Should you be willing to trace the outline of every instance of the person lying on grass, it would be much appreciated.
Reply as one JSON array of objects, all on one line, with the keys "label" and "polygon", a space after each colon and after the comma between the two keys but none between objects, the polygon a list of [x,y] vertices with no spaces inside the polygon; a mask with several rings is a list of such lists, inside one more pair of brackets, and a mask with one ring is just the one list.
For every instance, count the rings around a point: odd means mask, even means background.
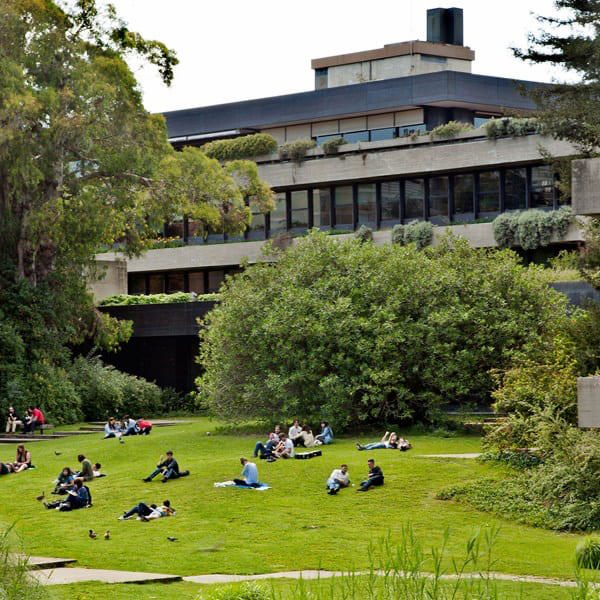
[{"label": "person lying on grass", "polygon": [[382,486],[384,483],[384,476],[382,471],[380,467],[376,466],[374,459],[368,459],[368,468],[369,470],[367,479],[361,482],[360,486],[357,490],[357,492],[365,492],[369,490],[372,486]]},{"label": "person lying on grass", "polygon": [[161,482],[165,483],[169,480],[190,475],[188,470],[180,471],[178,463],[175,459],[171,450],[166,452],[166,459],[164,460],[160,458],[156,469],[147,477],[142,480],[145,482],[150,482],[155,477],[160,474],[164,475]]},{"label": "person lying on grass", "polygon": [[13,473],[13,470],[12,463],[8,463],[0,462],[0,475],[5,475]]},{"label": "person lying on grass", "polygon": [[243,467],[241,474],[241,478],[237,478],[233,479],[234,483],[239,486],[260,487],[257,465],[254,463],[249,461],[245,457],[241,457],[240,462]]},{"label": "person lying on grass", "polygon": [[329,479],[327,481],[326,485],[329,495],[336,495],[341,488],[349,487],[350,483],[348,471],[348,467],[346,464],[342,464],[339,469],[334,469],[330,475]]},{"label": "person lying on grass", "polygon": [[63,468],[63,469],[55,481],[55,487],[51,494],[59,495],[63,495],[67,494],[68,490],[72,488],[74,482],[75,476],[72,470],[68,466]]},{"label": "person lying on grass", "polygon": [[260,454],[260,459],[265,459],[272,455],[274,449],[278,444],[280,440],[281,432],[281,427],[278,425],[276,425],[273,432],[269,433],[268,440],[264,443],[260,441],[256,443],[253,454],[255,458]]},{"label": "person lying on grass", "polygon": [[391,432],[386,431],[384,435],[379,442],[375,442],[363,445],[356,443],[356,446],[359,451],[379,449],[398,449],[402,451],[408,450],[412,447],[405,438],[399,437],[395,432]]},{"label": "person lying on grass", "polygon": [[162,506],[157,506],[156,504],[152,504],[149,506],[142,502],[139,503],[119,517],[118,520],[127,520],[136,515],[138,520],[147,521],[164,517],[173,516],[177,513],[171,506],[169,499],[163,501]]},{"label": "person lying on grass", "polygon": [[63,501],[58,501],[50,503],[43,502],[46,509],[55,509],[61,511],[69,511],[83,508],[91,506],[91,494],[89,488],[86,486],[81,478],[75,478],[72,488],[67,491],[67,498]]}]

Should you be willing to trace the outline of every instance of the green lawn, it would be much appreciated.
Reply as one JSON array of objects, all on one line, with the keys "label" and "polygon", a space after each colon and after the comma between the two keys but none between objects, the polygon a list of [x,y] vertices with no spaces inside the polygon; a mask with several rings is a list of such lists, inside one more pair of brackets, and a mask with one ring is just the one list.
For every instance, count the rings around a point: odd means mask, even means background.
[{"label": "green lawn", "polygon": [[[319,568],[337,570],[368,567],[367,545],[389,533],[397,538],[403,525],[409,523],[427,546],[440,544],[445,528],[451,528],[449,551],[462,556],[466,540],[479,526],[500,525],[501,531],[495,550],[495,572],[573,578],[574,549],[581,536],[551,532],[507,522],[457,503],[434,500],[437,490],[490,474],[494,468],[474,461],[418,458],[417,454],[478,452],[478,437],[439,438],[425,435],[410,435],[414,449],[407,453],[387,451],[359,452],[354,449],[355,438],[340,440],[323,450],[324,457],[303,461],[258,462],[261,479],[274,487],[265,492],[213,488],[213,482],[232,478],[240,472],[239,455],[250,456],[256,436],[205,435],[217,424],[200,418],[191,424],[155,429],[150,437],[129,438],[123,446],[112,440],[101,440],[101,434],[30,444],[38,469],[0,478],[0,521],[5,525],[14,523],[29,554],[77,558],[80,566],[148,571],[186,575],[213,573],[252,573]],[[65,464],[74,466],[79,452],[103,464],[109,476],[91,483],[95,507],[70,513],[46,511],[34,497],[51,489],[51,482]],[[356,483],[365,475],[367,457],[374,456],[386,474],[386,486],[358,496],[352,488],[330,498],[323,486],[331,469],[347,461],[351,477]],[[149,523],[116,521],[120,514],[138,501],[158,502],[168,497],[178,510],[178,516]],[[160,455],[172,447],[182,467],[191,469],[191,477],[166,484],[142,482]],[[88,529],[113,532],[111,541],[89,540]],[[12,459],[13,446],[1,445],[0,459]],[[204,551],[217,543],[221,549],[215,552]],[[170,544],[166,536],[176,536],[179,540]],[[151,595],[150,587],[138,588]]]}]

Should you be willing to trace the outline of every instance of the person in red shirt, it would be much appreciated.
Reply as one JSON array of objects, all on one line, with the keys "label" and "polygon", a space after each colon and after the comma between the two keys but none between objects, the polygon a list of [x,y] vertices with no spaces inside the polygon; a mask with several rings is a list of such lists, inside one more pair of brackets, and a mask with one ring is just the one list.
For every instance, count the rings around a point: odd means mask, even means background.
[{"label": "person in red shirt", "polygon": [[28,433],[35,433],[35,428],[40,427],[45,424],[45,417],[42,411],[38,407],[30,406],[28,409],[28,413],[30,417],[29,421],[24,425],[25,431]]},{"label": "person in red shirt", "polygon": [[149,435],[152,429],[153,425],[150,421],[144,419],[140,419],[137,421],[138,435]]}]

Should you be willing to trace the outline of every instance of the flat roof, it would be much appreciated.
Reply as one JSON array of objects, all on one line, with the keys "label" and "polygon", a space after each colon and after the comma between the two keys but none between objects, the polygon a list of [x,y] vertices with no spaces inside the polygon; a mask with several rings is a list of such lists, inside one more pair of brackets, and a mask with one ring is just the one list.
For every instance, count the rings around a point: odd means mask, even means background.
[{"label": "flat roof", "polygon": [[441,71],[433,73],[381,80],[265,98],[165,112],[169,138],[241,129],[260,129],[370,114],[374,114],[427,106],[461,107],[492,112],[505,109],[529,111],[535,108],[534,102],[520,93],[519,87],[529,89],[548,85],[543,83],[494,77],[454,71]]}]

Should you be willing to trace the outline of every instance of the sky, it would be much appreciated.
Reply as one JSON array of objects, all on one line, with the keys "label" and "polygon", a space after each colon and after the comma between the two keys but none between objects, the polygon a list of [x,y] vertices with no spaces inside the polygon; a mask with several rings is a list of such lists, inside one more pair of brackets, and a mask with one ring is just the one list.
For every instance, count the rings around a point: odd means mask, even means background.
[{"label": "sky", "polygon": [[556,15],[553,0],[504,0],[498,3],[487,0],[457,0],[451,3],[435,0],[285,0],[111,0],[131,29],[150,39],[159,39],[177,52],[179,62],[172,87],[166,87],[151,66],[132,65],[143,90],[145,107],[154,113],[311,90],[315,85],[309,60],[315,58],[381,47],[385,44],[426,38],[426,12],[428,8],[457,6],[464,9],[464,43],[476,51],[473,73],[539,81],[550,81],[564,78],[564,73],[551,66],[530,65],[513,57],[510,47],[525,47],[528,33],[540,31],[534,14]]}]

